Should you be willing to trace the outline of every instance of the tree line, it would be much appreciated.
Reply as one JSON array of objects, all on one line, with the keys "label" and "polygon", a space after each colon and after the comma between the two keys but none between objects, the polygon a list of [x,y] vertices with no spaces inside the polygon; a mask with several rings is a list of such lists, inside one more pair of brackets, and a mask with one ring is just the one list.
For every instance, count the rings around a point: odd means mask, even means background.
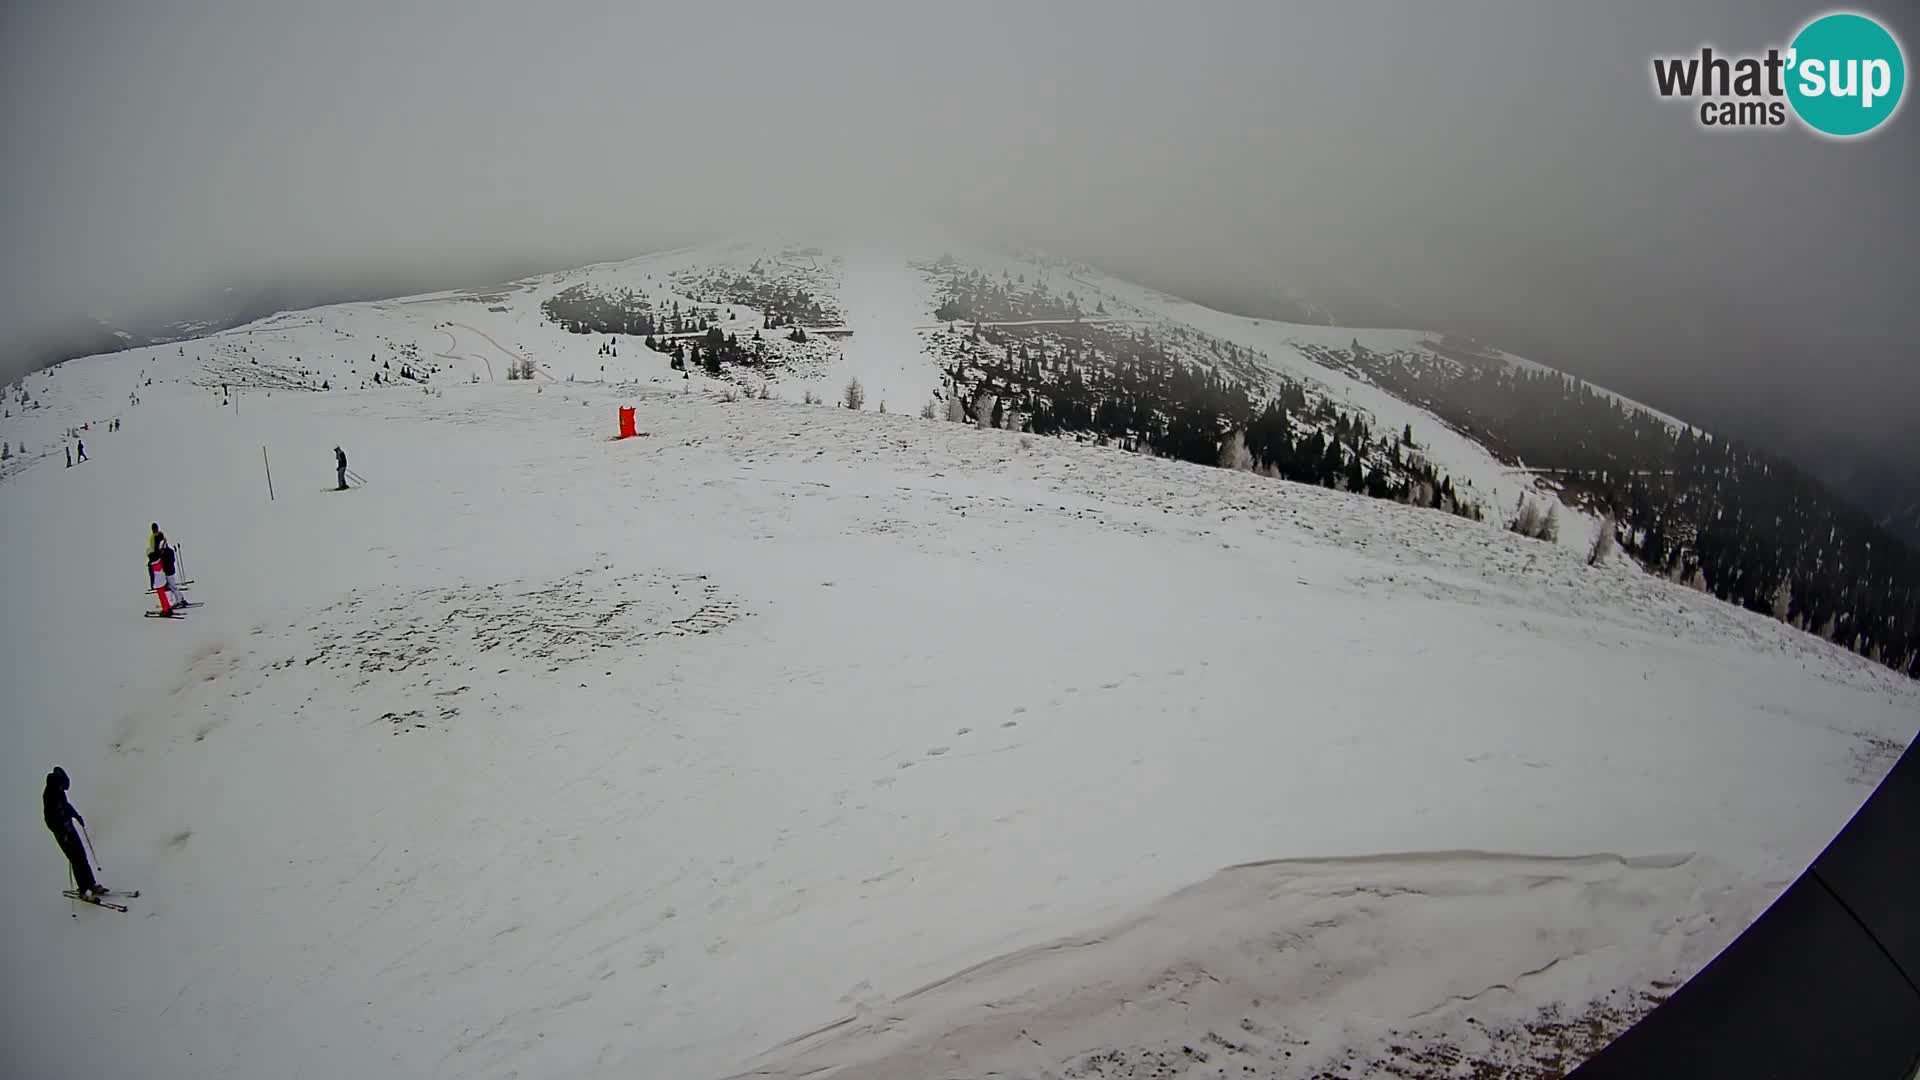
[{"label": "tree line", "polygon": [[944,379],[959,419],[1001,427],[1016,426],[1040,435],[1070,436],[1205,465],[1226,467],[1445,510],[1480,521],[1486,510],[1419,452],[1409,431],[1375,434],[1366,422],[1292,380],[1280,379],[1276,391],[1233,377],[1214,367],[1171,356],[1152,334],[1140,329],[1124,334],[1085,324],[1053,328],[973,328],[964,339],[949,332],[945,350],[954,356]]},{"label": "tree line", "polygon": [[763,312],[762,329],[773,329],[807,325],[837,325],[841,319],[839,311],[803,286],[767,276],[759,259],[744,272],[716,270],[697,275],[683,275],[676,279],[676,286],[686,294],[706,302],[731,304]]},{"label": "tree line", "polygon": [[550,321],[572,333],[609,335],[616,334],[639,336],[699,333],[712,325],[716,313],[710,309],[682,307],[676,300],[665,310],[657,312],[644,296],[629,288],[608,293],[589,285],[574,285],[542,302],[542,313]]},{"label": "tree line", "polygon": [[1426,353],[1379,353],[1355,344],[1348,350],[1322,350],[1321,361],[1355,369],[1397,395],[1425,407],[1508,462],[1547,471],[1562,483],[1564,499],[1609,514],[1619,529],[1620,547],[1644,566],[1753,611],[1767,613],[1914,677],[1920,677],[1920,553],[1792,463],[1747,445],[1677,425],[1563,373],[1442,349]]},{"label": "tree line", "polygon": [[[684,371],[694,367],[700,368],[717,377],[728,367],[757,367],[766,363],[768,354],[763,333],[757,329],[745,343],[734,333],[723,332],[718,326],[712,326],[696,339],[668,339],[647,337],[644,343],[647,348],[666,355],[671,369]],[[788,342],[803,343],[809,340],[804,328],[795,326],[783,335]]]},{"label": "tree line", "polygon": [[[1052,294],[1045,282],[1037,278],[1029,285],[1024,272],[1017,277],[1005,272],[998,280],[976,270],[948,269],[940,283],[941,301],[934,316],[942,322],[1004,322],[1047,319],[1072,320],[1082,318],[1083,312],[1077,296],[1071,291],[1061,297]],[[1103,303],[1095,313],[1104,314]]]}]

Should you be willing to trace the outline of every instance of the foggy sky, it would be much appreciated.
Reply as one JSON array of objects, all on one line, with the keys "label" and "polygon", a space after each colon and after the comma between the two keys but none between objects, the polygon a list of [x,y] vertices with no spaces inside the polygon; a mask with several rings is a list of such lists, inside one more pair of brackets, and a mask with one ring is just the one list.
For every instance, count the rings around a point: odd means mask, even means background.
[{"label": "foggy sky", "polygon": [[[1197,294],[1228,278],[1355,289],[1712,424],[1778,435],[1782,447],[1884,457],[1920,453],[1913,244],[1920,235],[1920,115],[1909,102],[1886,130],[1862,142],[1827,142],[1798,130],[1711,136],[1698,130],[1687,105],[1655,100],[1647,71],[1651,54],[1779,45],[1822,7],[1762,0],[1710,3],[1042,2],[549,2],[43,2],[0,6],[0,347],[74,314],[164,309],[216,286],[276,275],[439,273],[510,259],[563,261],[725,233],[933,219],[981,238],[1157,267],[1157,283]],[[1877,10],[1905,40],[1911,67],[1920,15],[1891,5]]]}]

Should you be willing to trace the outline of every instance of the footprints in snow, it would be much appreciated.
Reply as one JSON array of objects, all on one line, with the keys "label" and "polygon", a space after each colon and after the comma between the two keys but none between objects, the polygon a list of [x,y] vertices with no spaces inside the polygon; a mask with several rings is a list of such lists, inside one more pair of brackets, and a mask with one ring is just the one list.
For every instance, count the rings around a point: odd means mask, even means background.
[{"label": "footprints in snow", "polygon": [[[1047,702],[1050,709],[1063,709],[1080,691],[1078,687],[1067,687]],[[1118,690],[1143,677],[1138,672],[1097,684],[1101,691]],[[998,725],[1001,730],[1015,729],[1030,709],[1023,704],[1012,707],[1010,716]],[[955,747],[950,744],[937,744],[924,751],[921,760],[944,758],[954,753]],[[1180,680],[1189,674],[1185,665],[1164,671],[1163,678]],[[876,788],[890,787],[895,783],[895,777],[884,777],[873,780],[872,786]],[[975,729],[969,726],[955,730],[955,738],[964,738],[973,734]],[[909,769],[919,762],[915,760],[904,760],[896,763],[896,771]],[[985,750],[980,753],[993,753],[1009,749],[1017,749],[1020,744],[1011,744],[992,750]],[[1202,661],[1200,666],[1205,667],[1207,662]]]},{"label": "footprints in snow", "polygon": [[[1148,677],[1141,672],[1132,672],[1120,677],[1107,680],[1098,684],[1099,691],[1112,691],[1121,689],[1137,681]],[[1078,687],[1067,687],[1047,702],[1050,708],[1061,708],[1066,706],[1071,698],[1081,692]],[[1181,679],[1187,677],[1188,669],[1184,666],[1170,668],[1161,675],[1166,679]],[[1014,710],[1016,714],[1026,711],[1023,705]],[[1200,667],[1207,667],[1207,661],[1200,661]]]},{"label": "footprints in snow", "polygon": [[685,634],[706,634],[726,627],[742,617],[740,606],[731,600],[712,598],[716,592],[710,584],[708,590],[709,599],[691,615],[676,621],[671,625],[675,631]]}]

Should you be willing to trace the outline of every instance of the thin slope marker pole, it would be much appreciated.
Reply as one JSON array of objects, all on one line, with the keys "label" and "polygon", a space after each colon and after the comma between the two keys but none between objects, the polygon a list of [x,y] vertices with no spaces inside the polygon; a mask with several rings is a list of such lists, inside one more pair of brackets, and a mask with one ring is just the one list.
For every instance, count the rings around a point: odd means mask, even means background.
[{"label": "thin slope marker pole", "polygon": [[266,446],[262,444],[263,465],[265,469],[267,485],[269,489],[270,501],[274,501],[274,495],[271,477],[270,463]]}]

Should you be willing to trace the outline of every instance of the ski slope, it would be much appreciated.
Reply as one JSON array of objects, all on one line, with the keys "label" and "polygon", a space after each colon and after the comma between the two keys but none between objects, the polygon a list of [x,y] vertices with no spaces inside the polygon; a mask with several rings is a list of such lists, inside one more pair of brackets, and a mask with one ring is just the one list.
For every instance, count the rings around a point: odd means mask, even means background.
[{"label": "ski slope", "polygon": [[[38,1076],[666,1076],[1210,1075],[1224,1064],[1285,1077],[1411,1045],[1505,1054],[1486,1032],[1668,985],[1733,937],[1844,822],[1913,731],[1920,691],[1886,670],[1782,625],[1621,567],[1590,569],[1573,553],[1434,512],[1055,440],[783,401],[721,400],[704,381],[566,382],[600,364],[592,339],[549,332],[467,300],[432,299],[299,313],[198,344],[294,370],[364,353],[403,317],[454,358],[444,386],[316,392],[248,389],[227,405],[186,348],[73,362],[33,381],[40,407],[9,429],[125,414],[121,432],[92,434],[85,467],[42,461],[0,484],[0,544],[14,568],[0,661],[10,705],[4,753],[21,806],[1,824],[9,1073]],[[68,906],[60,853],[23,801],[53,764],[67,768],[110,884],[144,890],[128,915]],[[180,542],[196,608],[175,623],[144,619],[135,560],[151,520]],[[536,356],[550,382],[468,382],[494,349]],[[882,338],[850,301],[888,287],[847,268],[853,341]],[[336,443],[368,486],[329,491]],[[626,403],[647,438],[608,440]]]},{"label": "ski slope", "polygon": [[[640,381],[654,386],[717,385],[705,372],[672,372],[665,357],[626,337],[613,358],[599,353],[607,335],[568,333],[547,318],[542,305],[576,286],[608,293],[630,290],[659,310],[710,309],[723,332],[745,339],[760,331],[764,311],[748,303],[710,300],[699,284],[709,276],[761,271],[828,301],[840,312],[807,347],[790,349],[807,361],[727,377],[737,394],[767,391],[789,400],[840,401],[850,380],[861,381],[868,409],[917,414],[943,384],[944,363],[930,346],[938,297],[926,264],[942,252],[970,270],[1049,281],[1058,295],[1074,290],[1090,310],[1103,303],[1110,314],[1083,319],[1156,335],[1198,333],[1256,351],[1266,372],[1298,381],[1384,432],[1412,427],[1421,452],[1486,509],[1490,520],[1503,520],[1523,498],[1543,497],[1538,479],[1501,461],[1473,439],[1361,377],[1317,363],[1303,348],[1344,348],[1354,341],[1377,353],[1432,351],[1437,336],[1421,331],[1343,328],[1257,320],[1211,310],[1061,259],[981,251],[946,237],[907,234],[895,237],[855,237],[833,250],[753,239],[679,249],[531,278],[490,289],[469,289],[278,315],[201,340],[118,353],[135,367],[167,364],[168,375],[215,388],[221,384],[326,386],[330,390],[367,388],[376,370],[391,380],[401,362],[431,369],[430,385],[504,381],[514,358],[534,358],[537,381]],[[1560,505],[1559,543],[1575,551],[1588,551],[1601,523],[1591,514]],[[58,425],[12,425],[38,454],[56,451]],[[1520,368],[1550,370],[1509,353],[1485,354]],[[113,397],[92,385],[82,397],[97,404]],[[1044,326],[1059,320],[1018,320],[996,326]],[[1647,409],[1679,428],[1682,422]]]}]

